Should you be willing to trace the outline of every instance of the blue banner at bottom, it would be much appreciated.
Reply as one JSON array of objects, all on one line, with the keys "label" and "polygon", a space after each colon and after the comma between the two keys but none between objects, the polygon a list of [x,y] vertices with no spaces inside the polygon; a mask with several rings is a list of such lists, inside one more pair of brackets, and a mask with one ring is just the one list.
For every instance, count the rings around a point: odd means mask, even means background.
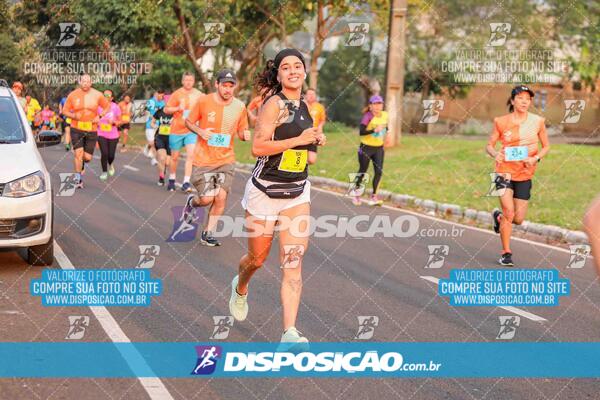
[{"label": "blue banner at bottom", "polygon": [[499,343],[385,343],[381,342],[311,343],[309,349],[283,350],[273,343],[236,343],[228,342],[194,343],[10,343],[0,343],[0,377],[65,378],[155,377],[176,378],[260,378],[291,377],[336,378],[350,377],[387,378],[489,378],[502,377],[525,378],[600,378],[600,343],[529,343],[525,342]]}]

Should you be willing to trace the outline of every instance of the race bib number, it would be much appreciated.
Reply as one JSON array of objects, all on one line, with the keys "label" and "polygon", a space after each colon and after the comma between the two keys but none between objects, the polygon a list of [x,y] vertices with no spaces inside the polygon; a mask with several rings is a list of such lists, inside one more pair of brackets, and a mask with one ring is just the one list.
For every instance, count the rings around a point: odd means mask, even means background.
[{"label": "race bib number", "polygon": [[66,118],[66,122],[67,124],[71,124],[72,121],[71,118]]},{"label": "race bib number", "polygon": [[191,110],[184,110],[183,113],[183,118],[186,119],[189,117],[190,111]]},{"label": "race bib number", "polygon": [[159,128],[159,134],[165,135],[169,135],[170,133],[170,125],[161,125]]},{"label": "race bib number", "polygon": [[213,133],[207,142],[209,146],[218,147],[229,147],[231,140],[231,135],[227,134]]},{"label": "race bib number", "polygon": [[521,161],[527,158],[528,158],[528,147],[526,146],[516,146],[512,147],[506,147],[505,150],[505,160],[508,161]]},{"label": "race bib number", "polygon": [[112,131],[112,126],[111,124],[101,123],[100,126],[101,131],[108,132]]},{"label": "race bib number", "polygon": [[378,132],[375,132],[371,135],[376,138],[381,138],[386,134],[387,130],[387,128],[383,128],[382,130]]},{"label": "race bib number", "polygon": [[303,172],[306,167],[308,150],[297,150],[289,149],[284,151],[278,168],[280,171],[291,172]]},{"label": "race bib number", "polygon": [[130,120],[130,116],[128,115],[122,115],[122,121],[125,122],[129,122]]},{"label": "race bib number", "polygon": [[87,122],[81,121],[80,120],[77,124],[78,129],[89,131],[92,130],[92,126],[93,126],[91,121],[85,121]]}]

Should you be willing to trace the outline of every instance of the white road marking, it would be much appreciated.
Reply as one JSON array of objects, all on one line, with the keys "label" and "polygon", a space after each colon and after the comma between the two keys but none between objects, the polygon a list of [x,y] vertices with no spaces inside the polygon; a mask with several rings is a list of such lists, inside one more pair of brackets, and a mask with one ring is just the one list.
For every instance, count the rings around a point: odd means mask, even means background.
[{"label": "white road marking", "polygon": [[[90,308],[106,333],[113,342],[118,343],[132,343],[126,335],[105,306],[91,306]],[[173,400],[173,398],[161,380],[155,377],[137,377],[142,386],[152,400]],[[151,373],[151,369],[138,351],[133,346],[125,348],[119,345],[118,349],[133,371],[145,371]],[[54,243],[54,255],[57,262],[63,270],[73,270],[76,269],[56,241]]]},{"label": "white road marking", "polygon": [[[497,306],[497,307],[513,313],[536,322],[541,322],[548,321],[544,318],[516,307],[508,306]],[[431,276],[419,276],[423,279],[431,282],[439,285],[439,278]]]},{"label": "white road marking", "polygon": [[129,165],[124,165],[124,167],[122,168],[126,169],[137,172],[141,171],[137,168]]}]

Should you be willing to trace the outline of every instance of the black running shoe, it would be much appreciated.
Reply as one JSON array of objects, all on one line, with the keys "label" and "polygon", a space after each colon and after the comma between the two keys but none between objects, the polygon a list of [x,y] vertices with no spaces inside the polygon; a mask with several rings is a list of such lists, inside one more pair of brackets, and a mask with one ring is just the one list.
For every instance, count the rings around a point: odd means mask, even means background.
[{"label": "black running shoe", "polygon": [[168,191],[173,192],[176,190],[175,180],[173,179],[169,179],[167,189]]},{"label": "black running shoe", "polygon": [[500,223],[498,219],[502,214],[500,210],[498,209],[494,209],[493,214],[493,226],[495,233],[499,233],[500,231]]},{"label": "black running shoe", "polygon": [[201,233],[200,244],[212,247],[216,246],[220,246],[221,244],[219,241],[212,236],[212,232],[208,231],[204,231]]},{"label": "black running shoe", "polygon": [[512,254],[510,253],[503,253],[500,259],[499,260],[499,264],[505,266],[514,266],[514,264],[512,260]]}]

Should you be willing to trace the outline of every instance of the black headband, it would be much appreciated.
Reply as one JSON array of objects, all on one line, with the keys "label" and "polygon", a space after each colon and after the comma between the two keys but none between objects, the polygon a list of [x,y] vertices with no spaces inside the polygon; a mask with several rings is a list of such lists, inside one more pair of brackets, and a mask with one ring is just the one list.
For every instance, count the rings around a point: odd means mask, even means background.
[{"label": "black headband", "polygon": [[288,56],[294,56],[298,57],[301,61],[306,70],[306,66],[304,58],[302,54],[298,50],[291,48],[287,48],[282,50],[278,53],[274,59],[274,64],[277,69],[278,69],[283,59]]}]

